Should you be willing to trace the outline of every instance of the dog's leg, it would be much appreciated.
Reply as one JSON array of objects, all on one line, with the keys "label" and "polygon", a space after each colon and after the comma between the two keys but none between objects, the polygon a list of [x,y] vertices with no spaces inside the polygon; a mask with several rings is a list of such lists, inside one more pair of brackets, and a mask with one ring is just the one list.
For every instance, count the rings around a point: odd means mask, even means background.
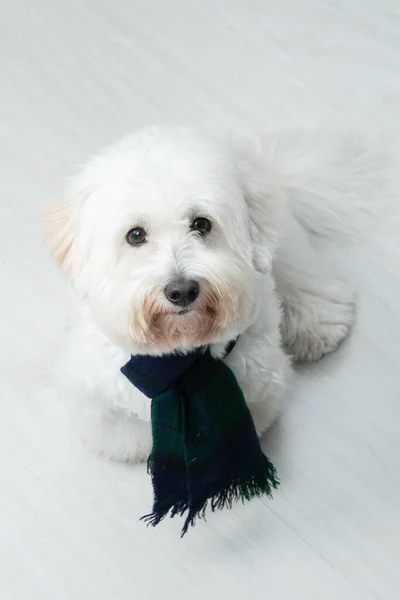
[{"label": "dog's leg", "polygon": [[82,445],[90,451],[106,459],[136,463],[146,461],[151,451],[152,444],[151,427],[150,423],[142,420],[119,409],[108,409],[104,410],[92,403],[90,398],[88,396],[80,399],[84,402],[79,406],[75,402],[70,413],[70,419],[74,434],[77,435]]},{"label": "dog's leg", "polygon": [[280,312],[272,276],[266,275],[262,280],[258,294],[261,299],[255,320],[240,336],[234,349],[225,361],[234,373],[242,390],[253,418],[257,434],[262,435],[275,421],[283,408],[287,385],[291,375],[291,361],[282,348],[279,328],[280,320]]},{"label": "dog's leg", "polygon": [[[261,436],[268,428],[272,426],[282,411],[284,404],[285,394],[290,376],[290,363],[287,355],[280,349],[268,358],[268,370],[260,368],[260,364],[259,359],[251,365],[252,357],[250,356],[248,360],[248,375],[253,376],[252,382],[257,378],[264,387],[254,402],[248,402],[248,406],[251,413],[258,436]],[[241,382],[242,389],[245,395],[246,399],[252,399],[256,390],[252,389],[246,396],[246,386]]]},{"label": "dog's leg", "polygon": [[[270,346],[271,338],[264,338],[262,334],[258,338],[247,331],[240,337],[240,346],[231,359],[226,361],[234,373],[242,390],[253,418],[257,433],[260,437],[277,419],[283,408],[287,383],[290,376],[290,359],[279,346]],[[279,345],[279,336],[277,338]]]},{"label": "dog's leg", "polygon": [[118,461],[141,462],[147,460],[152,448],[152,440],[150,418],[150,402],[121,374],[120,369],[129,356],[110,342],[87,316],[86,312],[78,312],[67,331],[64,351],[56,368],[59,389],[67,411],[71,428],[72,439],[76,439],[89,450],[105,458]]},{"label": "dog's leg", "polygon": [[354,317],[354,295],[351,286],[340,276],[334,272],[324,259],[317,252],[311,243],[308,234],[292,215],[289,215],[280,249],[274,267],[274,275],[277,287],[277,292],[283,305],[282,336],[284,346],[297,362],[305,362],[316,361],[326,354],[335,350],[348,333]]}]

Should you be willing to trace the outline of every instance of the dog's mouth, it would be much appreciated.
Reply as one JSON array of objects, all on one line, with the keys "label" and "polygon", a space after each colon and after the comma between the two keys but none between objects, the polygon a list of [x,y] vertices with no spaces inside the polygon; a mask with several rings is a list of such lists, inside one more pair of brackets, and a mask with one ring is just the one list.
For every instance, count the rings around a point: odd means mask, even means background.
[{"label": "dog's mouth", "polygon": [[193,311],[193,308],[184,308],[179,310],[178,310],[173,313],[174,314],[178,316],[183,316],[188,314]]}]

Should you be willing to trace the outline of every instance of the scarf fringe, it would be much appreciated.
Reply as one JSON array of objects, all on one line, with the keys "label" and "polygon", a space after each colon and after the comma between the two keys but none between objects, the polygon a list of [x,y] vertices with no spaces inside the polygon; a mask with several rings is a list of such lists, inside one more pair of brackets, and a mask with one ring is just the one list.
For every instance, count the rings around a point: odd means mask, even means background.
[{"label": "scarf fringe", "polygon": [[195,503],[188,501],[179,500],[174,503],[169,502],[168,505],[161,506],[155,501],[152,513],[144,516],[140,519],[146,522],[147,526],[151,525],[155,526],[161,521],[170,513],[171,519],[177,515],[183,517],[188,511],[181,533],[181,538],[185,535],[190,527],[194,526],[197,518],[204,519],[208,508],[210,508],[212,512],[226,508],[231,508],[234,503],[240,502],[243,504],[247,501],[266,495],[272,498],[272,490],[279,486],[279,480],[277,476],[276,470],[272,463],[266,459],[266,464],[263,465],[263,469],[259,472],[243,478],[231,479],[229,484],[221,490],[210,496],[205,499],[199,500]]}]

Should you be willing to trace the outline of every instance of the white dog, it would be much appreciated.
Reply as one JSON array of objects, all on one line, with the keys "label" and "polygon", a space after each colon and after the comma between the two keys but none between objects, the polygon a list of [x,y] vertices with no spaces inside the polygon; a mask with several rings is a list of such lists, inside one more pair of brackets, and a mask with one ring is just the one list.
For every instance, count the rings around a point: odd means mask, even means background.
[{"label": "white dog", "polygon": [[223,356],[226,344],[239,336],[238,344],[226,360],[236,376],[253,415],[258,434],[265,432],[280,412],[290,369],[289,353],[297,361],[314,361],[335,349],[348,332],[353,318],[353,293],[351,287],[330,269],[315,250],[303,225],[313,231],[345,228],[344,216],[353,219],[348,199],[364,193],[368,174],[368,156],[349,150],[347,155],[311,141],[296,146],[289,135],[246,144],[214,142],[184,128],[151,127],[127,137],[92,160],[71,183],[64,202],[46,212],[45,226],[53,254],[72,286],[79,301],[60,374],[70,403],[71,420],[85,445],[111,459],[136,461],[146,459],[151,450],[150,403],[119,371],[132,354],[157,354],[186,351],[209,344],[215,357]]}]

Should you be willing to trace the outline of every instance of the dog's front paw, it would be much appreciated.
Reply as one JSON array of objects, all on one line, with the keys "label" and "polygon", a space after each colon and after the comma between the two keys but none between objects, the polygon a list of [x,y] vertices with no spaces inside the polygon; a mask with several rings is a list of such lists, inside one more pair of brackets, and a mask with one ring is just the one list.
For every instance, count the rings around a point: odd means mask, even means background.
[{"label": "dog's front paw", "polygon": [[354,318],[354,292],[348,284],[341,282],[335,284],[327,285],[311,290],[302,290],[293,301],[285,302],[283,309],[282,335],[284,347],[296,362],[313,362],[318,360],[326,354],[335,350],[343,339],[348,335]]},{"label": "dog's front paw", "polygon": [[151,451],[152,445],[151,424],[117,410],[113,410],[102,415],[101,420],[94,420],[90,423],[81,420],[78,425],[76,417],[73,424],[79,436],[81,444],[91,452],[103,458],[115,461],[137,463],[146,461]]}]

